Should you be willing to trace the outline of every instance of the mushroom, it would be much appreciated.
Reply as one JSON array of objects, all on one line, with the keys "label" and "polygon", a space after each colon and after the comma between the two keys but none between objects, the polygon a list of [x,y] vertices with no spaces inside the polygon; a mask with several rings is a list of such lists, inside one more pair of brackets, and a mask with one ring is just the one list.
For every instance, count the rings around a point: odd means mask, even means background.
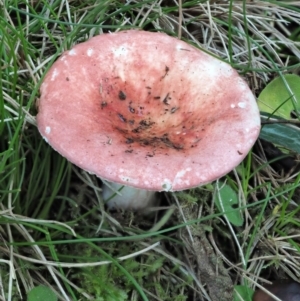
[{"label": "mushroom", "polygon": [[[75,46],[70,50],[63,53],[46,75],[40,89],[39,110],[37,117],[37,123],[40,133],[51,146],[75,165],[112,183],[115,188],[124,185],[135,188],[130,193],[141,193],[142,197],[130,195],[123,208],[139,209],[152,202],[154,191],[178,191],[198,186],[216,180],[229,172],[243,160],[258,137],[260,129],[260,117],[255,98],[246,83],[231,66],[180,40],[161,33],[156,33],[134,30],[103,34]],[[119,204],[124,197],[110,201],[111,206],[123,206]],[[111,190],[103,186],[105,199]]]},{"label": "mushroom", "polygon": [[[295,301],[300,300],[300,284],[294,281],[291,281],[284,280],[275,282],[271,285],[266,285],[264,288],[281,300],[284,301]],[[253,301],[271,301],[276,300],[262,290],[260,289],[255,292],[255,293],[253,297]]]}]

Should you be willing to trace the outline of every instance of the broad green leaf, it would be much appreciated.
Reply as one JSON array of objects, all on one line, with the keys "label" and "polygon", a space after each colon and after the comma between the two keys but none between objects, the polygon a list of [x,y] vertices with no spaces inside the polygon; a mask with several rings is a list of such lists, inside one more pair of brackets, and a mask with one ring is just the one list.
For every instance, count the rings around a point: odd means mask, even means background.
[{"label": "broad green leaf", "polygon": [[248,287],[246,286],[240,285],[238,285],[234,287],[234,301],[251,301],[254,291]]},{"label": "broad green leaf", "polygon": [[215,195],[215,203],[219,211],[224,213],[231,224],[235,225],[236,226],[242,226],[243,222],[243,219],[238,209],[237,209],[233,207],[237,207],[238,203],[238,198],[236,192],[228,185],[221,182],[218,183],[219,187],[217,192]]},{"label": "broad green leaf", "polygon": [[41,285],[40,285],[36,287],[35,287],[28,293],[27,297],[27,301],[57,301],[58,299],[54,292],[49,288],[45,286]]},{"label": "broad green leaf", "polygon": [[290,125],[278,123],[279,124],[273,123],[275,124],[267,124],[262,127],[259,137],[270,142],[284,147],[300,154],[300,128]]},{"label": "broad green leaf", "polygon": [[291,112],[296,110],[300,114],[300,77],[296,75],[292,74],[283,75],[285,82],[280,76],[271,81],[263,90],[260,94],[258,98],[258,105],[261,111],[270,113],[274,113],[274,115],[279,116],[285,119],[291,119]]}]

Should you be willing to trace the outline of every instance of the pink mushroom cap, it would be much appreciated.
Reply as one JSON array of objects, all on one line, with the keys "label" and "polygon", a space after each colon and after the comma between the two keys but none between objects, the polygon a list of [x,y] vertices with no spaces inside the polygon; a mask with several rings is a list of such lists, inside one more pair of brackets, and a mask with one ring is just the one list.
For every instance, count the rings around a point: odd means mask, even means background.
[{"label": "pink mushroom cap", "polygon": [[79,167],[104,179],[126,185],[148,190],[173,191],[191,188],[210,182],[228,173],[243,160],[257,139],[260,129],[260,118],[256,100],[246,83],[231,66],[180,40],[161,33],[131,30],[117,33],[103,34],[75,46],[71,50],[64,52],[47,73],[41,86],[37,122],[40,133],[55,150]]}]

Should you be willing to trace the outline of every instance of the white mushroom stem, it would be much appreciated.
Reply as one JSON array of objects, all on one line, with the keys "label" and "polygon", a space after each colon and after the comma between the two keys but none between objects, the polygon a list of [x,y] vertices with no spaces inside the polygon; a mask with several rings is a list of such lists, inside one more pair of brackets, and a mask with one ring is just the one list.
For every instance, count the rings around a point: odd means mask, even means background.
[{"label": "white mushroom stem", "polygon": [[105,180],[102,190],[102,194],[103,198],[107,205],[109,209],[142,210],[154,205],[156,199],[155,196],[155,191],[151,191],[139,189],[112,182],[106,182]]}]

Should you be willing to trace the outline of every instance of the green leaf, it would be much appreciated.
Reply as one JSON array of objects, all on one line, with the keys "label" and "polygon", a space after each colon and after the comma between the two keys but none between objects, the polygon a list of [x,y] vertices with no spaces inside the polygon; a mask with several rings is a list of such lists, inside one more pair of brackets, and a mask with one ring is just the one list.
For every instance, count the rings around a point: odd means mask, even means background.
[{"label": "green leaf", "polygon": [[283,124],[277,123],[279,124],[273,123],[275,124],[267,124],[262,127],[259,137],[272,143],[282,146],[295,152],[300,153],[300,128],[291,125]]},{"label": "green leaf", "polygon": [[49,288],[45,286],[41,285],[40,285],[36,287],[35,287],[28,293],[27,297],[27,301],[57,301],[58,299],[54,292]]},{"label": "green leaf", "polygon": [[215,195],[215,203],[219,211],[224,213],[231,224],[235,225],[236,226],[242,226],[243,224],[243,218],[240,213],[235,207],[234,209],[234,205],[238,205],[238,198],[236,192],[228,185],[221,182],[219,182],[219,187],[220,187]]},{"label": "green leaf", "polygon": [[263,90],[260,94],[258,98],[258,105],[261,111],[270,113],[274,113],[274,115],[279,116],[285,119],[291,119],[291,112],[294,111],[300,112],[300,77],[296,75],[292,74],[288,74],[283,76],[284,79],[278,77],[271,81]]},{"label": "green leaf", "polygon": [[240,285],[238,285],[234,287],[234,301],[251,301],[254,291],[248,287],[246,286]]}]

